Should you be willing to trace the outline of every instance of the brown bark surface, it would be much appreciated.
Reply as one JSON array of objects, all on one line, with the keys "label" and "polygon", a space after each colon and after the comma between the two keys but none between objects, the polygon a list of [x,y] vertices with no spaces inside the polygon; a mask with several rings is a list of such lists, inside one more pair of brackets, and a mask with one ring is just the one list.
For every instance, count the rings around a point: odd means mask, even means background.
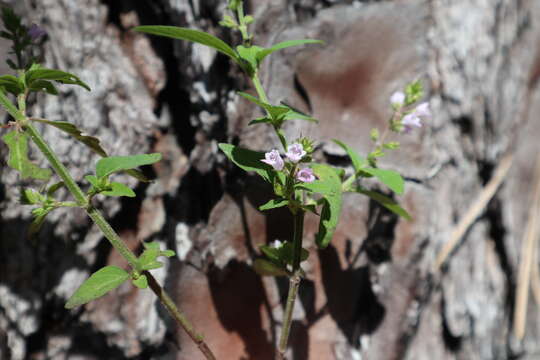
[{"label": "brown bark surface", "polygon": [[[416,77],[422,79],[435,116],[419,131],[400,137],[402,149],[380,162],[382,167],[398,169],[406,179],[406,192],[397,199],[415,218],[407,223],[358,195],[345,196],[342,218],[330,247],[318,252],[313,240],[319,223],[315,216],[306,217],[305,246],[311,252],[294,315],[289,359],[417,359],[535,359],[540,355],[538,304],[529,298],[525,339],[519,342],[512,331],[521,244],[530,211],[536,158],[539,152],[540,72],[540,4],[533,0],[451,0],[409,1],[251,0],[246,7],[255,17],[255,42],[261,46],[298,38],[320,38],[327,45],[294,48],[272,55],[260,71],[271,102],[284,101],[317,117],[320,125],[292,121],[285,129],[289,138],[308,135],[321,144],[315,158],[339,166],[348,166],[345,154],[330,141],[336,137],[363,153],[370,151],[369,129],[383,126],[390,114],[388,99],[391,93]],[[86,0],[7,1],[29,21],[42,25],[50,35],[44,47],[46,66],[76,73],[92,87],[92,92],[62,86],[58,97],[40,95],[32,100],[32,115],[71,122],[100,139],[110,154],[123,155],[157,151],[165,158],[148,172],[157,179],[152,184],[139,184],[127,177],[118,177],[136,188],[137,199],[101,199],[97,202],[125,241],[138,252],[142,241],[158,241],[178,254],[154,274],[200,331],[219,359],[273,359],[287,290],[287,279],[261,278],[251,269],[260,244],[292,238],[292,221],[285,210],[261,213],[256,209],[271,197],[270,189],[253,174],[247,175],[226,161],[216,145],[221,142],[238,143],[253,150],[269,150],[279,142],[265,125],[246,126],[260,112],[234,93],[240,89],[251,93],[250,84],[229,60],[201,46],[133,33],[132,26],[158,24],[192,27],[236,43],[240,39],[218,25],[226,6],[225,0]],[[80,210],[53,212],[36,242],[27,241],[24,231],[30,222],[30,208],[18,205],[19,179],[3,160],[0,170],[0,359],[201,359],[196,346],[179,330],[148,291],[139,291],[127,282],[110,295],[70,312],[62,307],[69,296],[90,273],[107,264],[126,266]],[[437,255],[506,154],[513,154],[512,166],[503,184],[469,227],[440,271],[433,269]],[[98,158],[81,145],[48,127],[43,133],[79,181],[90,172]],[[0,153],[5,160],[8,148],[1,144]]]}]

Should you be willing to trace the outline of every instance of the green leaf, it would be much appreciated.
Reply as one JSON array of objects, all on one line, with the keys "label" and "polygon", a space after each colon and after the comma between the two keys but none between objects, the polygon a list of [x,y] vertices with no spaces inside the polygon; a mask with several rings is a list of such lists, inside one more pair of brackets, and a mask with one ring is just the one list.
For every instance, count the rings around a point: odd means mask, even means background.
[{"label": "green leaf", "polygon": [[404,180],[398,172],[391,170],[386,170],[375,168],[366,167],[361,170],[365,172],[378,178],[381,182],[387,186],[393,191],[398,194],[402,194],[404,190]]},{"label": "green leaf", "polygon": [[384,144],[383,143],[383,148],[390,150],[394,150],[399,148],[400,147],[400,143],[398,142],[389,142]]},{"label": "green leaf", "polygon": [[102,268],[93,274],[78,288],[65,305],[65,309],[71,309],[89,302],[104,295],[117,287],[130,277],[126,271],[116,266],[107,266]]},{"label": "green leaf", "polygon": [[136,195],[132,189],[121,183],[116,182],[112,182],[108,184],[111,188],[111,190],[103,191],[102,190],[101,194],[109,196],[118,196],[135,197]]},{"label": "green leaf", "polygon": [[[292,242],[286,241],[281,246],[277,247],[266,245],[261,245],[260,249],[271,261],[277,265],[281,265],[286,264],[292,265],[294,260],[294,247]],[[301,255],[301,262],[307,260],[309,256],[309,252],[305,249],[302,248]]]},{"label": "green leaf", "polygon": [[271,166],[260,161],[265,158],[264,153],[240,148],[230,144],[220,143],[219,147],[232,162],[245,171],[254,171],[267,181],[272,183],[272,174],[274,171]]},{"label": "green leaf", "polygon": [[3,140],[7,145],[9,149],[9,154],[8,165],[12,168],[19,171],[22,179],[31,178],[41,180],[47,180],[51,177],[52,173],[50,169],[46,169],[40,168],[36,165],[30,162],[28,158],[28,135],[25,133],[21,133],[17,131],[12,131],[3,136]]},{"label": "green leaf", "polygon": [[68,122],[60,121],[53,121],[42,119],[38,119],[32,118],[32,120],[40,122],[55,127],[68,134],[72,136],[77,140],[81,142],[91,149],[94,152],[103,157],[106,157],[107,155],[106,151],[101,147],[100,140],[95,137],[83,135],[81,131],[73,124]]},{"label": "green leaf", "polygon": [[1,85],[0,87],[0,105],[15,119],[21,121],[25,121],[26,117],[11,101],[6,95],[3,87]]},{"label": "green leaf", "polygon": [[48,214],[52,209],[52,208],[38,208],[31,211],[34,218],[28,229],[27,236],[28,238],[32,238],[39,232],[41,228],[44,223],[45,219]]},{"label": "green leaf", "polygon": [[162,267],[164,264],[156,260],[159,256],[163,256],[170,257],[175,255],[174,251],[170,250],[161,251],[159,242],[152,242],[150,243],[143,243],[145,249],[139,258],[137,263],[138,269],[136,270],[142,271],[156,269]]},{"label": "green leaf", "polygon": [[29,188],[23,188],[21,191],[19,200],[21,204],[26,205],[33,205],[38,204],[46,200],[45,199],[39,192]]},{"label": "green leaf", "polygon": [[408,84],[405,89],[406,98],[405,101],[405,105],[410,105],[414,103],[423,97],[423,88],[422,84],[420,80],[418,80]]},{"label": "green leaf", "polygon": [[324,42],[320,40],[308,39],[301,40],[293,40],[281,42],[276,44],[271,47],[258,52],[257,59],[259,63],[263,61],[265,57],[276,51],[290,47],[302,45],[307,44],[324,44]]},{"label": "green leaf", "polygon": [[367,165],[367,160],[362,157],[353,149],[344,143],[336,139],[333,139],[334,144],[335,143],[344,149],[350,158],[355,171],[356,172],[360,171],[362,169]]},{"label": "green leaf", "polygon": [[238,63],[240,63],[239,56],[230,46],[220,39],[208,33],[186,28],[171,26],[139,26],[134,28],[135,31],[161,36],[190,41],[210,47],[230,57]]},{"label": "green leaf", "polygon": [[254,269],[259,275],[264,276],[288,276],[288,271],[284,268],[269,261],[264,259],[256,259],[253,265]]},{"label": "green leaf", "polygon": [[148,287],[148,283],[146,275],[142,274],[137,279],[133,279],[132,282],[136,287],[140,289],[144,289]]},{"label": "green leaf", "polygon": [[267,123],[272,124],[272,119],[269,117],[259,117],[259,118],[252,120],[248,123],[248,126],[251,125],[262,123]]},{"label": "green leaf", "polygon": [[309,121],[311,122],[318,123],[318,120],[307,114],[306,114],[299,110],[289,105],[282,101],[281,104],[285,107],[289,109],[289,111],[285,113],[284,117],[282,118],[285,120],[296,120],[296,119]]},{"label": "green leaf", "polygon": [[55,183],[50,186],[49,185],[49,189],[47,189],[47,195],[48,197],[52,197],[56,191],[57,192],[60,189],[65,186],[64,182],[62,181],[58,181],[60,182]]},{"label": "green leaf", "polygon": [[271,200],[264,204],[259,207],[259,210],[263,211],[281,207],[286,206],[289,202],[288,200],[284,199],[271,199]]},{"label": "green leaf", "polygon": [[376,142],[379,138],[379,133],[378,129],[374,128],[370,131],[370,137],[373,142]]},{"label": "green leaf", "polygon": [[330,242],[338,223],[341,211],[342,197],[342,185],[340,179],[332,167],[322,164],[315,164],[311,167],[318,179],[311,183],[301,183],[298,187],[322,194],[323,196],[322,202],[323,206],[320,217],[319,230],[316,236],[316,243],[321,248],[325,248]]},{"label": "green leaf", "polygon": [[80,79],[80,78],[73,74],[59,70],[43,68],[40,66],[32,66],[32,68],[26,72],[26,76],[25,77],[27,86],[32,89],[34,82],[41,80],[53,80],[64,84],[68,84],[77,85],[82,87],[89,91],[91,91],[90,87]]},{"label": "green leaf", "polygon": [[357,192],[366,195],[394,213],[410,221],[412,218],[409,213],[398,204],[391,198],[377,192],[360,189],[356,189]]},{"label": "green leaf", "polygon": [[116,156],[106,157],[99,160],[96,165],[96,174],[98,178],[102,178],[108,176],[113,173],[126,170],[133,169],[140,166],[153,164],[161,159],[161,153],[154,153],[152,154],[146,154],[127,156]]},{"label": "green leaf", "polygon": [[58,91],[54,85],[49,81],[43,80],[35,80],[29,88],[31,91],[35,91],[37,92],[42,91],[51,95],[58,95]]},{"label": "green leaf", "polygon": [[257,70],[259,66],[259,61],[257,55],[263,48],[258,46],[254,46],[246,47],[242,45],[235,47],[240,58],[247,62],[250,66],[250,71],[247,73],[251,73]]},{"label": "green leaf", "polygon": [[16,96],[24,91],[24,86],[20,81],[20,79],[14,76],[10,75],[3,75],[5,76],[0,76],[0,87],[3,87],[9,92]]},{"label": "green leaf", "polygon": [[290,111],[289,107],[281,106],[275,106],[267,103],[247,93],[242,92],[238,92],[239,95],[252,102],[256,104],[266,110],[273,120],[277,120],[282,119],[284,115]]}]

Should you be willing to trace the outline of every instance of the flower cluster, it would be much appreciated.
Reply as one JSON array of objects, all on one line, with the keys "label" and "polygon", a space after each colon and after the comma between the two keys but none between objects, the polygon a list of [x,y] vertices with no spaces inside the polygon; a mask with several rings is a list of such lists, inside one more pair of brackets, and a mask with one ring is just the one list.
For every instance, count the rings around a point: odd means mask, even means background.
[{"label": "flower cluster", "polygon": [[[287,151],[285,154],[287,160],[294,164],[296,164],[302,160],[307,154],[302,144],[298,143],[295,143],[288,146]],[[274,149],[270,151],[265,153],[265,159],[262,159],[261,161],[273,167],[275,170],[280,171],[284,168],[285,162],[277,150]],[[295,176],[298,181],[310,183],[316,179],[312,169],[308,168],[303,168],[296,172]]]},{"label": "flower cluster", "polygon": [[[429,102],[423,102],[418,105],[410,112],[403,116],[401,123],[405,132],[409,132],[415,127],[422,128],[422,119],[428,119],[432,116],[429,106]],[[392,94],[390,101],[392,105],[396,110],[400,110],[405,105],[406,95],[402,92],[399,91]]]}]

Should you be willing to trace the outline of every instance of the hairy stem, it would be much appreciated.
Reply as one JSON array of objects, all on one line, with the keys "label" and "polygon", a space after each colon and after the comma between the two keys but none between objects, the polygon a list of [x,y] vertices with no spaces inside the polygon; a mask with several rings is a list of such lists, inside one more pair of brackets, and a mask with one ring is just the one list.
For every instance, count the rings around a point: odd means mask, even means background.
[{"label": "hairy stem", "polygon": [[283,322],[278,351],[278,359],[285,359],[285,354],[288,342],[292,320],[292,316],[295,303],[301,279],[301,272],[300,265],[302,245],[304,218],[305,211],[299,209],[294,216],[293,263],[293,275],[290,279],[286,307]]},{"label": "hairy stem", "polygon": [[[66,187],[74,197],[78,205],[85,210],[88,215],[99,228],[112,245],[124,258],[128,262],[132,269],[137,270],[137,258],[134,253],[130,250],[98,210],[90,204],[85,194],[77,184],[68,171],[45,141],[39,132],[28,122],[23,127],[50,163],[57,175],[63,180]],[[145,272],[150,283],[150,287],[171,315],[193,340],[208,360],[215,360],[214,356],[200,335],[196,333],[192,325],[189,321],[176,306],[171,298],[160,286],[150,273]]]}]

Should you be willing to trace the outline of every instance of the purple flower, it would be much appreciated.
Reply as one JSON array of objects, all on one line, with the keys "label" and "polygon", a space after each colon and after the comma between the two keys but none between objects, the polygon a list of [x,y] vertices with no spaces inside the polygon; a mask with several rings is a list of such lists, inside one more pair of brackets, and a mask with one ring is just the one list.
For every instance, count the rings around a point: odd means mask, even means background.
[{"label": "purple flower", "polygon": [[429,103],[427,102],[423,102],[416,107],[414,111],[415,112],[417,116],[421,117],[430,118],[431,116],[431,111],[429,107]]},{"label": "purple flower", "polygon": [[419,117],[415,112],[413,112],[409,114],[404,116],[402,120],[402,123],[404,127],[405,132],[407,132],[407,133],[411,131],[413,127],[422,127],[421,119]]},{"label": "purple flower", "polygon": [[41,37],[46,35],[48,33],[43,29],[38,26],[39,25],[33,24],[32,24],[28,30],[28,35],[35,41],[39,39]]},{"label": "purple flower", "polygon": [[410,132],[413,127],[422,127],[422,118],[426,119],[431,117],[431,111],[429,107],[429,102],[425,102],[418,105],[412,112],[408,114],[403,117],[402,122],[405,132]]},{"label": "purple flower", "polygon": [[392,94],[390,98],[390,101],[393,106],[396,106],[401,107],[404,103],[406,98],[404,93],[399,91],[397,91]]},{"label": "purple flower", "polygon": [[274,169],[279,171],[283,169],[284,165],[284,162],[280,155],[278,151],[275,149],[265,153],[265,159],[261,160],[263,162],[267,164],[272,166]]},{"label": "purple flower", "polygon": [[316,178],[311,168],[305,168],[300,170],[299,170],[296,175],[297,180],[298,180],[302,182],[310,183],[316,180]]},{"label": "purple flower", "polygon": [[288,146],[288,150],[286,154],[285,154],[290,161],[294,163],[295,163],[299,162],[306,154],[306,150],[305,152],[302,145],[298,143],[295,143]]}]

